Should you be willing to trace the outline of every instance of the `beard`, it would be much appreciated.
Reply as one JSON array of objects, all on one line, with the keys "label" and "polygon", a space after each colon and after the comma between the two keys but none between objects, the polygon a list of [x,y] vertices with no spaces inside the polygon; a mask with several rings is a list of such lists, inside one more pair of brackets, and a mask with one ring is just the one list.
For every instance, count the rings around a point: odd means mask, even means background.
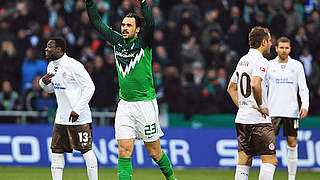
[{"label": "beard", "polygon": [[45,55],[45,58],[48,62],[53,61],[59,59],[57,57],[52,54],[48,55]]}]

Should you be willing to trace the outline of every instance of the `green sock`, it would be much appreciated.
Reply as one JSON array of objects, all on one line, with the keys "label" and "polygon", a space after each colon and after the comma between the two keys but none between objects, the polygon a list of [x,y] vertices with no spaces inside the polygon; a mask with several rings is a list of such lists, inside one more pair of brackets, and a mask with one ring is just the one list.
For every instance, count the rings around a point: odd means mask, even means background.
[{"label": "green sock", "polygon": [[169,159],[167,155],[163,152],[162,156],[161,156],[160,160],[156,161],[155,161],[158,165],[160,169],[166,178],[168,180],[175,180],[175,178],[171,164]]},{"label": "green sock", "polygon": [[131,180],[131,179],[133,172],[132,167],[131,158],[129,158],[119,157],[118,160],[118,180]]}]

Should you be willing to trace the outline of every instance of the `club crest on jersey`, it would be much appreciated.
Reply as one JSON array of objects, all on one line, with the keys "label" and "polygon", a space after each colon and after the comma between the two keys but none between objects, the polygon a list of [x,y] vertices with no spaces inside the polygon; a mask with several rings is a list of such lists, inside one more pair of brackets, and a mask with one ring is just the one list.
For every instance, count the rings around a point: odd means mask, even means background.
[{"label": "club crest on jersey", "polygon": [[269,143],[269,148],[270,150],[274,150],[275,148],[275,146],[272,142],[270,145]]},{"label": "club crest on jersey", "polygon": [[144,50],[141,48],[139,53],[136,53],[136,54],[134,57],[133,54],[126,55],[128,59],[129,57],[130,59],[130,61],[129,62],[119,61],[117,57],[117,53],[119,55],[115,49],[115,56],[116,64],[120,73],[121,73],[124,79],[126,75],[130,73],[130,70],[134,68],[136,64],[140,61],[141,57],[144,56]]},{"label": "club crest on jersey", "polygon": [[66,72],[63,72],[62,74],[62,78],[63,76],[64,78],[67,76]]},{"label": "club crest on jersey", "polygon": [[263,72],[265,72],[265,68],[264,67],[260,67],[260,70]]}]

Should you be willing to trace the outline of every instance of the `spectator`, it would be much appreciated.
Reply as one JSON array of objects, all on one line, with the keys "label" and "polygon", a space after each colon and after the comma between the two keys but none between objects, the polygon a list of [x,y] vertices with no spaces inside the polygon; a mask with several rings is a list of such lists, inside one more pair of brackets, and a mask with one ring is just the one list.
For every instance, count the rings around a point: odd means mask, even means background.
[{"label": "spectator", "polygon": [[183,77],[183,87],[181,92],[183,109],[184,115],[184,119],[186,120],[190,120],[190,119],[194,114],[199,112],[200,104],[200,91],[199,86],[196,85],[194,81],[194,76],[192,73],[186,72]]},{"label": "spectator", "polygon": [[[0,110],[12,111],[13,110],[21,110],[22,108],[20,104],[19,103],[19,94],[15,91],[12,89],[10,81],[6,80],[3,80],[1,86],[2,84],[2,88],[0,92]],[[16,119],[17,120],[14,116],[14,118],[10,117],[3,117],[5,118],[1,118],[1,123],[15,123]]]},{"label": "spectator", "polygon": [[156,92],[157,99],[159,99],[163,98],[164,94],[163,89],[163,75],[161,69],[161,64],[159,63],[160,62],[154,61],[152,65],[152,69],[154,82],[154,85]]},{"label": "spectator", "polygon": [[202,29],[200,39],[201,37],[201,43],[202,49],[207,50],[209,46],[212,39],[220,39],[223,33],[223,30],[219,22],[218,23],[219,13],[220,13],[218,9],[207,9],[205,13],[205,19],[204,24]]},{"label": "spectator", "polygon": [[154,61],[156,61],[160,63],[163,67],[165,67],[169,64],[169,60],[168,57],[167,52],[164,46],[160,45],[155,48],[156,51]]},{"label": "spectator", "polygon": [[11,78],[10,80],[12,83],[13,89],[19,89],[20,83],[19,85],[20,80],[20,76],[19,71],[17,71],[21,65],[18,60],[16,56],[16,50],[14,45],[12,41],[8,41],[4,40],[1,44],[0,59],[0,77],[1,77],[0,81],[5,79],[1,79],[10,77]]},{"label": "spectator", "polygon": [[182,91],[180,76],[178,70],[175,66],[169,66],[165,68],[164,73],[163,79],[164,89],[164,93],[165,97],[164,100],[168,105],[168,112],[174,113],[183,112],[183,107],[182,109],[183,102],[182,104],[181,89]]},{"label": "spectator", "polygon": [[204,62],[204,60],[200,51],[200,46],[197,44],[196,39],[194,36],[192,36],[186,40],[181,46],[181,54],[180,56],[183,63],[182,71],[185,72],[189,72],[192,70],[191,67],[192,63],[197,62],[198,62],[201,64],[205,63]]},{"label": "spectator", "polygon": [[37,49],[32,47],[31,47],[29,48],[28,48],[25,59],[23,61],[21,68],[21,77],[22,81],[21,86],[21,92],[24,92],[26,89],[31,87],[32,86],[32,82],[35,76],[40,75],[42,76],[46,74],[46,68],[47,64],[43,59],[39,59],[39,54]]},{"label": "spectator", "polygon": [[243,17],[245,22],[249,25],[255,22],[255,18],[259,11],[260,11],[258,7],[258,5],[256,1],[257,0],[245,0],[245,2],[243,10]]},{"label": "spectator", "polygon": [[207,71],[207,72],[203,82],[203,89],[201,90],[202,98],[204,100],[202,100],[200,113],[205,114],[209,114],[218,113],[218,105],[216,101],[217,87],[218,83],[216,75],[216,70],[212,68]]},{"label": "spectator", "polygon": [[[110,112],[114,109],[112,109],[115,104],[115,96],[116,92],[114,90],[114,73],[108,69],[105,66],[103,58],[100,56],[95,56],[94,58],[93,65],[92,80],[94,81],[95,85],[95,92],[90,103],[92,111],[99,112]],[[105,120],[108,120],[107,124],[111,125],[110,119],[109,118]],[[97,119],[97,124],[101,124],[100,119]]]},{"label": "spectator", "polygon": [[53,124],[54,122],[56,106],[57,106],[56,101],[51,95],[44,91],[42,91],[40,97],[36,99],[36,110],[42,112],[47,112],[48,114],[48,116],[46,117],[42,117],[38,118],[38,119],[37,123],[46,124],[50,123]]},{"label": "spectator", "polygon": [[282,13],[286,20],[286,29],[285,34],[290,37],[291,36],[292,36],[295,31],[301,26],[303,22],[302,21],[297,10],[295,9],[293,5],[292,0],[284,0],[283,3],[283,9]]},{"label": "spectator", "polygon": [[195,4],[190,1],[192,0],[182,0],[182,2],[173,6],[170,12],[170,19],[174,21],[176,24],[180,22],[182,19],[187,18],[191,18],[189,19],[193,22],[192,23],[196,24],[197,27],[201,27],[201,21],[198,20],[202,18],[201,17],[200,8]]}]

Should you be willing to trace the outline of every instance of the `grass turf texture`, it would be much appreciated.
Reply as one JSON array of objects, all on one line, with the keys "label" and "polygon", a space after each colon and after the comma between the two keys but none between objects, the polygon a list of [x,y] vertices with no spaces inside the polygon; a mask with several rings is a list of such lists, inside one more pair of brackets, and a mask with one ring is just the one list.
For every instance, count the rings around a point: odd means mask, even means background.
[{"label": "grass turf texture", "polygon": [[[50,168],[48,167],[0,167],[0,180],[8,180],[6,179],[15,180],[51,180],[51,175]],[[234,169],[218,170],[220,169],[174,169],[176,176],[179,180],[219,180],[234,179]],[[165,180],[159,169],[134,169],[133,180]],[[65,168],[63,178],[65,180],[88,180],[86,170],[85,168]],[[104,180],[117,180],[117,173],[116,169],[106,168],[99,168],[99,179]],[[298,171],[296,179],[311,180],[315,180],[320,179],[320,172],[304,171]],[[275,180],[283,180],[287,179],[287,170],[277,170],[274,177]],[[254,180],[258,179],[259,172],[257,168],[250,171],[249,180]]]}]

